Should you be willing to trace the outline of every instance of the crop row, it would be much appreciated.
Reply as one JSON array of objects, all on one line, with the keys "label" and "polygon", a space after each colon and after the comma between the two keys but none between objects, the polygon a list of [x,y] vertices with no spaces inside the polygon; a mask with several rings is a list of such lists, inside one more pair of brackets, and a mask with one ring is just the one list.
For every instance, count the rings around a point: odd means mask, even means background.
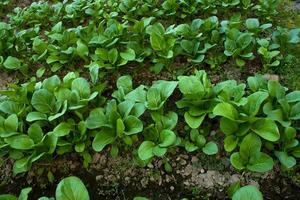
[{"label": "crop row", "polygon": [[[150,0],[142,3],[136,0],[124,1],[80,1],[68,3],[35,3],[25,9],[15,9],[15,13],[11,14],[9,22],[0,22],[0,66],[10,70],[20,70],[23,74],[28,75],[28,71],[37,71],[36,75],[41,78],[47,69],[55,72],[66,66],[73,70],[75,65],[77,70],[83,70],[83,66],[94,75],[100,70],[115,70],[131,63],[148,68],[157,73],[165,68],[171,70],[176,58],[180,58],[186,65],[205,65],[216,68],[227,63],[243,67],[249,61],[257,58],[263,71],[279,66],[282,60],[291,58],[293,53],[291,48],[300,41],[299,37],[300,29],[290,29],[272,25],[272,20],[277,12],[277,8],[280,2],[276,0],[260,1],[254,4],[249,1],[229,0],[215,1],[179,1],[169,0],[160,5],[157,0]],[[218,15],[216,7],[221,6],[231,15],[224,19]],[[248,17],[243,14],[247,11],[257,11],[257,15]],[[202,12],[211,14],[207,16],[200,16]]]},{"label": "crop row", "polygon": [[[17,174],[29,170],[32,164],[40,160],[47,160],[55,154],[63,154],[74,151],[83,157],[85,167],[91,160],[91,148],[98,153],[109,147],[111,155],[115,156],[126,151],[132,152],[137,164],[144,166],[156,157],[163,158],[166,170],[170,169],[167,159],[168,152],[182,146],[187,152],[202,151],[208,155],[215,155],[220,147],[224,142],[224,149],[231,154],[230,159],[232,165],[239,170],[248,170],[258,172],[266,172],[273,168],[275,158],[279,160],[283,168],[292,168],[296,163],[296,158],[300,158],[300,148],[297,133],[299,129],[300,109],[300,91],[290,92],[276,81],[266,81],[262,76],[248,77],[248,84],[239,84],[233,80],[226,81],[213,85],[204,71],[196,71],[194,75],[188,76],[179,76],[177,81],[158,80],[150,87],[141,85],[133,89],[131,76],[121,76],[117,82],[117,88],[108,99],[101,95],[103,88],[98,86],[90,88],[89,82],[72,72],[67,74],[62,80],[57,76],[53,76],[41,82],[32,81],[21,86],[13,85],[10,90],[0,92],[5,96],[0,105],[0,156],[9,157],[15,160],[13,171]],[[224,140],[219,143],[208,139],[212,131]],[[178,88],[180,92],[180,99],[174,104],[174,96],[170,97]],[[178,124],[186,124],[184,129],[180,128]],[[169,98],[169,105],[165,106]]]}]

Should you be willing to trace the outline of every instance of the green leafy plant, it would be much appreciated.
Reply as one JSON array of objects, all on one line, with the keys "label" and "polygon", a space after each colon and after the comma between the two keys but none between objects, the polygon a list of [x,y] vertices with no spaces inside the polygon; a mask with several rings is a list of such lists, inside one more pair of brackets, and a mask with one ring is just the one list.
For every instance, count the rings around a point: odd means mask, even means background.
[{"label": "green leafy plant", "polygon": [[86,121],[86,127],[89,129],[100,129],[93,133],[95,137],[92,144],[95,151],[101,151],[109,144],[113,144],[111,151],[112,154],[118,154],[118,144],[122,141],[128,146],[132,146],[133,142],[136,140],[135,135],[143,131],[143,122],[138,118],[143,114],[145,110],[146,92],[143,86],[141,86],[133,91],[132,86],[132,82],[130,76],[124,76],[119,78],[117,84],[118,90],[113,93],[113,95],[120,103],[117,104],[116,100],[111,100],[107,103],[105,108],[97,108],[91,111],[89,116]]},{"label": "green leafy plant", "polygon": [[270,43],[269,41],[265,39],[258,40],[258,42],[260,46],[258,50],[258,53],[262,56],[263,60],[263,66],[265,71],[273,67],[276,67],[280,65],[280,51],[276,50],[280,47],[277,45],[270,45]]},{"label": "green leafy plant", "polygon": [[245,60],[243,59],[253,59],[254,57],[252,50],[253,46],[253,38],[251,34],[249,33],[243,33],[236,29],[232,29],[227,32],[225,44],[224,43],[225,49],[224,54],[229,57],[233,57],[234,58],[237,65],[241,67],[245,65]]},{"label": "green leafy plant", "polygon": [[240,188],[233,194],[232,199],[235,200],[263,200],[263,196],[262,194],[256,186],[251,185],[247,185]]},{"label": "green leafy plant", "polygon": [[178,76],[179,84],[179,88],[184,97],[180,101],[176,102],[177,108],[184,108],[187,110],[184,114],[185,121],[191,128],[196,129],[201,125],[206,116],[211,113],[216,103],[215,99],[216,95],[212,85],[209,80],[205,71],[196,71],[195,75],[189,76]]}]

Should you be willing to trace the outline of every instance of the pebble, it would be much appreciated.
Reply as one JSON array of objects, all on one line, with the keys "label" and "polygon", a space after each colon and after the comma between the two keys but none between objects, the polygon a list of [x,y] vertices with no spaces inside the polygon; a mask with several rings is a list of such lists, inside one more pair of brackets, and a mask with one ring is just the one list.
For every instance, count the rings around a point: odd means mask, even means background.
[{"label": "pebble", "polygon": [[198,162],[200,160],[195,156],[193,156],[191,160],[192,163],[194,164]]},{"label": "pebble", "polygon": [[180,162],[181,165],[183,166],[187,164],[187,161],[182,159]]}]

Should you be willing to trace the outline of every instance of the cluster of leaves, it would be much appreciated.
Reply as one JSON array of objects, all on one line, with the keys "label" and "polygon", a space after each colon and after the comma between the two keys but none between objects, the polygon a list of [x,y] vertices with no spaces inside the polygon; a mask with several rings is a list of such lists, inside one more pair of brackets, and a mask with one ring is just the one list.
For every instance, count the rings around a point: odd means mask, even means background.
[{"label": "cluster of leaves", "polygon": [[[71,176],[61,180],[57,186],[55,193],[55,198],[51,197],[52,198],[46,197],[41,197],[37,200],[63,200],[67,199],[72,200],[77,200],[79,199],[84,200],[88,200],[90,199],[88,191],[84,184],[78,177]],[[0,195],[0,200],[28,200],[30,195],[29,195],[33,188],[29,187],[28,188],[22,189],[19,196],[17,197],[13,195],[9,194],[4,194]]]},{"label": "cluster of leaves", "polygon": [[[68,73],[62,81],[56,76],[51,77],[41,82],[32,81],[21,86],[14,85],[10,90],[1,92],[2,95],[7,95],[0,105],[0,151],[1,156],[8,155],[15,160],[14,169],[15,174],[26,171],[31,167],[32,163],[37,161],[44,157],[51,156],[55,151],[59,154],[75,151],[79,153],[86,159],[91,159],[87,153],[87,147],[90,143],[87,133],[87,129],[84,121],[83,114],[89,111],[87,106],[89,102],[97,97],[99,91],[91,91],[89,83],[84,79],[79,77],[74,73]],[[98,103],[102,100],[98,98]]]},{"label": "cluster of leaves", "polygon": [[[67,74],[62,81],[55,75],[41,82],[32,81],[20,86],[12,85],[12,89],[0,92],[6,96],[0,104],[0,149],[1,156],[8,156],[16,160],[14,167],[15,174],[27,171],[35,161],[51,158],[53,153],[62,154],[75,151],[83,156],[85,167],[91,161],[90,147],[98,153],[110,145],[111,156],[117,156],[121,150],[130,150],[135,153],[135,159],[142,164],[149,163],[155,157],[162,157],[165,161],[165,168],[170,169],[165,155],[175,147],[182,146],[189,152],[200,150],[209,156],[218,153],[218,146],[216,142],[208,141],[211,131],[202,126],[204,122],[208,124],[218,119],[220,126],[220,130],[212,129],[219,134],[224,135],[224,147],[226,151],[231,153],[231,164],[239,170],[248,170],[258,172],[264,172],[273,168],[274,162],[273,157],[277,157],[284,168],[292,168],[296,163],[296,158],[300,157],[300,146],[296,135],[299,129],[300,109],[300,91],[289,92],[276,81],[268,81],[260,76],[248,78],[248,84],[239,84],[233,80],[223,81],[213,86],[204,71],[196,71],[195,75],[185,76],[179,76],[177,81],[158,80],[150,87],[142,85],[134,89],[131,76],[121,76],[117,82],[117,89],[112,94],[112,99],[106,101],[101,95],[103,87],[98,86],[91,88],[86,79],[79,77],[73,72]],[[183,98],[176,102],[178,109],[172,111],[164,105],[178,86]],[[182,131],[177,127],[178,121],[178,114],[183,116],[187,127]]]},{"label": "cluster of leaves", "polygon": [[[261,1],[254,3],[250,1],[230,0],[206,1],[181,1],[167,0],[160,6],[159,0],[149,0],[145,2],[134,0],[121,1],[117,0],[103,1],[87,1],[78,0],[71,2],[66,1],[53,4],[43,3],[35,3],[24,9],[16,8],[10,16],[10,23],[0,22],[0,65],[9,70],[19,70],[25,74],[32,69],[28,66],[41,66],[36,73],[38,77],[42,76],[46,70],[57,71],[67,64],[71,66],[80,63],[95,73],[101,68],[106,70],[117,69],[131,62],[140,65],[149,60],[152,64],[151,70],[158,73],[165,67],[170,67],[176,57],[183,57],[189,63],[193,65],[206,64],[214,68],[224,63],[234,60],[238,66],[244,66],[247,60],[251,60],[257,57],[261,59],[265,70],[280,65],[280,59],[290,53],[286,51],[286,46],[299,43],[299,35],[300,29],[289,29],[278,27],[272,27],[272,16],[276,15],[280,1],[276,0]],[[240,14],[251,10],[257,12],[257,18],[249,18]],[[210,13],[210,15],[199,18],[201,13]],[[183,23],[171,21],[181,18]],[[218,5],[222,7],[223,12],[217,10]],[[232,15],[233,10],[241,11]],[[226,13],[231,15],[226,17]]]}]

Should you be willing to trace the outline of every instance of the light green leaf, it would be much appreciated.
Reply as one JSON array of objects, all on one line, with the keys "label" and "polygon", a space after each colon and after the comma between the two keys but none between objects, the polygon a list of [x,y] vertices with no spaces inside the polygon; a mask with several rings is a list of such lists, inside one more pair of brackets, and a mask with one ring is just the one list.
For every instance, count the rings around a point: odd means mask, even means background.
[{"label": "light green leaf", "polygon": [[34,142],[35,143],[37,144],[38,143],[42,140],[43,136],[43,131],[38,123],[35,123],[31,125],[28,129],[28,135]]},{"label": "light green leaf", "polygon": [[275,151],[275,154],[276,156],[279,160],[282,165],[289,169],[290,168],[294,167],[296,164],[297,163],[295,158],[291,156],[290,156],[285,152],[283,152]]},{"label": "light green leaf", "polygon": [[274,163],[272,158],[268,155],[264,153],[260,153],[260,156],[258,158],[250,159],[250,163],[247,165],[247,169],[249,169],[251,171],[262,173],[272,170]]},{"label": "light green leaf", "polygon": [[181,92],[182,93],[186,95],[198,94],[202,92],[204,92],[204,87],[200,80],[195,76],[180,76],[178,77],[179,83],[179,88]]},{"label": "light green leaf", "polygon": [[18,129],[18,123],[19,123],[17,115],[13,114],[11,115],[6,119],[5,118],[4,124],[5,130],[8,132],[16,132]]},{"label": "light green leaf", "polygon": [[126,135],[130,135],[134,134],[139,133],[143,130],[143,125],[142,121],[137,118],[137,117],[131,115],[129,116],[128,117],[124,119],[125,129],[125,133]]},{"label": "light green leaf", "polygon": [[113,130],[109,129],[104,129],[97,133],[96,136],[93,141],[92,146],[95,151],[99,152],[103,150],[107,145],[113,143],[113,142],[115,139],[116,135],[115,135]]},{"label": "light green leaf", "polygon": [[238,119],[238,113],[236,109],[231,104],[225,102],[217,104],[213,110],[213,114],[217,116],[221,116],[229,119],[234,121]]},{"label": "light green leaf", "polygon": [[21,63],[19,59],[15,57],[9,56],[8,56],[4,62],[3,65],[6,69],[10,69],[14,70],[22,68],[21,67]]},{"label": "light green leaf", "polygon": [[61,123],[54,128],[53,133],[56,137],[62,137],[68,135],[69,135],[69,134],[71,130],[71,124],[64,122]]},{"label": "light green leaf", "polygon": [[202,123],[206,115],[196,116],[198,117],[192,116],[187,112],[185,112],[184,117],[187,124],[193,129],[199,128],[199,127]]},{"label": "light green leaf", "polygon": [[265,119],[261,119],[257,120],[253,125],[252,123],[251,130],[253,131],[260,136],[265,139],[272,142],[278,141],[280,137],[280,134],[278,128],[276,124],[273,120],[267,118]]},{"label": "light green leaf", "polygon": [[238,138],[237,138],[233,135],[229,135],[228,137],[227,135],[224,141],[224,147],[227,152],[230,152],[234,150],[237,146],[238,142]]},{"label": "light green leaf", "polygon": [[92,110],[90,114],[85,123],[86,123],[86,127],[90,129],[94,129],[99,128],[106,125],[107,123],[107,119],[104,113],[102,108],[97,108],[93,110]]},{"label": "light green leaf", "polygon": [[232,198],[232,200],[263,200],[263,196],[261,192],[258,189],[258,188],[252,185],[247,185],[249,186],[245,186],[237,190],[234,194]]},{"label": "light green leaf", "polygon": [[47,90],[45,89],[42,89],[35,91],[33,94],[31,101],[32,106],[38,111],[45,114],[54,113],[57,111],[56,104],[55,96]]},{"label": "light green leaf", "polygon": [[90,86],[86,79],[82,78],[75,78],[77,79],[73,80],[72,84],[71,89],[77,91],[79,95],[82,99],[87,99],[89,98],[91,93]]},{"label": "light green leaf", "polygon": [[207,155],[213,155],[218,153],[218,147],[216,143],[211,141],[207,143],[202,149],[203,152]]},{"label": "light green leaf", "polygon": [[140,146],[138,150],[138,155],[141,160],[147,160],[153,157],[154,156],[153,151],[154,146],[155,148],[155,144],[153,142],[149,141],[144,141]]},{"label": "light green leaf", "polygon": [[24,134],[19,134],[21,135],[17,135],[7,138],[5,138],[5,142],[9,144],[11,148],[17,149],[20,150],[28,150],[33,148],[34,146],[34,142],[29,136]]},{"label": "light green leaf", "polygon": [[28,198],[29,193],[33,190],[31,189],[33,188],[30,187],[22,189],[20,194],[18,198],[18,200],[27,200]]},{"label": "light green leaf", "polygon": [[55,196],[56,200],[67,200],[65,199],[72,200],[90,200],[88,192],[85,186],[82,181],[78,178],[73,176],[61,180],[56,189]]},{"label": "light green leaf", "polygon": [[163,130],[160,134],[160,139],[161,143],[158,145],[161,147],[168,147],[172,145],[176,142],[176,138],[177,138],[175,133],[173,131],[169,130]]},{"label": "light green leaf", "polygon": [[82,57],[87,56],[88,56],[89,52],[89,50],[87,46],[79,39],[77,42],[77,48],[76,50],[78,55]]},{"label": "light green leaf", "polygon": [[256,134],[252,133],[251,133],[244,137],[244,138],[242,142],[241,141],[240,150],[240,155],[241,159],[245,160],[245,161],[249,160],[250,157],[254,158],[258,158],[260,154],[261,144],[262,146],[261,140]]},{"label": "light green leaf", "polygon": [[296,102],[300,101],[300,91],[292,91],[294,92],[290,92],[290,93],[286,95],[286,100],[290,103]]},{"label": "light green leaf", "polygon": [[118,50],[115,48],[111,49],[108,53],[108,57],[109,61],[111,64],[115,64],[118,59]]},{"label": "light green leaf", "polygon": [[231,161],[232,166],[239,170],[243,170],[245,167],[244,161],[245,162],[244,160],[243,160],[238,152],[234,153],[233,153],[230,158],[230,163]]},{"label": "light green leaf", "polygon": [[133,49],[129,48],[124,52],[121,52],[120,54],[121,58],[122,58],[127,61],[131,61],[134,60],[136,55],[135,56],[135,51]]}]

